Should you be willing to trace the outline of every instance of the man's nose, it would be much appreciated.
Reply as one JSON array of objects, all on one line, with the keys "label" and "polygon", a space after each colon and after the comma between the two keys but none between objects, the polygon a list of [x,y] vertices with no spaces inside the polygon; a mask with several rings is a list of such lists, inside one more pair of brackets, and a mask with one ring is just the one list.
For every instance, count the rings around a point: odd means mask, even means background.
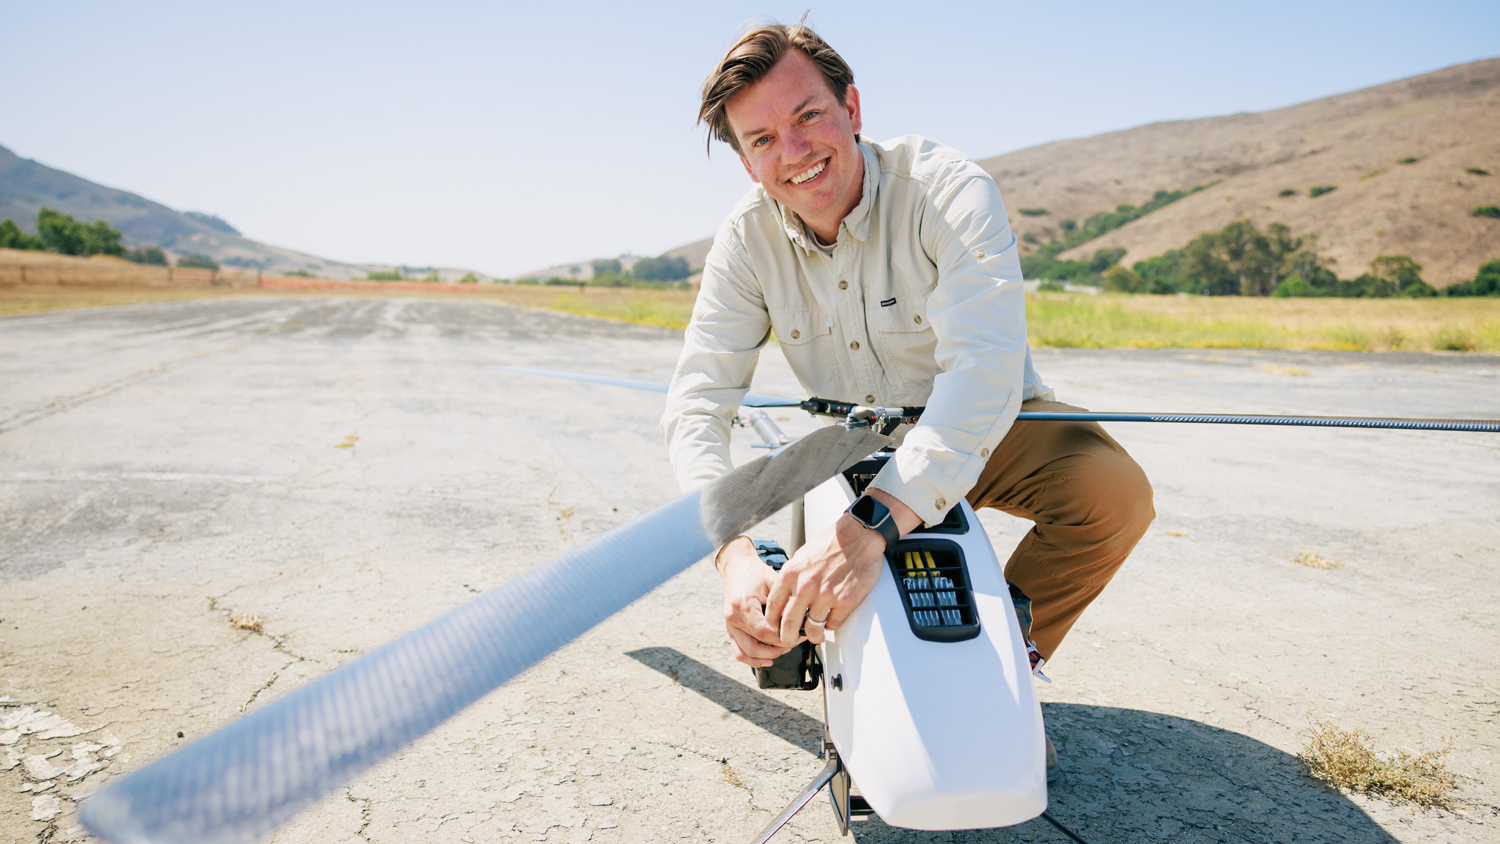
[{"label": "man's nose", "polygon": [[782,147],[783,160],[785,164],[793,165],[801,163],[807,158],[811,150],[811,145],[800,130],[794,129],[784,134]]}]

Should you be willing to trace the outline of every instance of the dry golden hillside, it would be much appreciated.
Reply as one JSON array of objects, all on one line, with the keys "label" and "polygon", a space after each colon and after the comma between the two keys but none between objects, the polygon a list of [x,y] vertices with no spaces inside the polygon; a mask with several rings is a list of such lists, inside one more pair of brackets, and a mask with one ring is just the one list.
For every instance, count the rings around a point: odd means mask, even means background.
[{"label": "dry golden hillside", "polygon": [[[1437,287],[1472,278],[1479,264],[1500,256],[1500,220],[1470,216],[1474,205],[1500,205],[1500,57],[1271,111],[1153,124],[1113,133],[1033,147],[979,162],[1000,184],[1015,228],[1044,242],[1059,237],[1058,221],[1084,218],[1124,203],[1142,205],[1158,189],[1181,189],[1222,179],[1218,185],[1168,206],[1063,255],[1072,259],[1105,247],[1126,247],[1126,264],[1186,245],[1194,236],[1242,217],[1260,223],[1285,222],[1298,234],[1317,233],[1322,253],[1336,260],[1333,268],[1343,277],[1357,276],[1380,254],[1407,254],[1424,266],[1423,277]],[[1313,186],[1337,186],[1337,190],[1314,199],[1307,192]],[[1046,208],[1047,216],[1024,216],[1021,208]],[[1466,173],[1475,166],[1496,175]],[[1295,189],[1295,196],[1279,197],[1283,189]]]}]

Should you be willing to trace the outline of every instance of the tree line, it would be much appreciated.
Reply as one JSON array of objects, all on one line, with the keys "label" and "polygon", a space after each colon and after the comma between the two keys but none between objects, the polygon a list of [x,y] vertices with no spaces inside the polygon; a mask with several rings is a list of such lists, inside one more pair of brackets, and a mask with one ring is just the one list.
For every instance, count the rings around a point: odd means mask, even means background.
[{"label": "tree line", "polygon": [[[127,249],[122,242],[122,233],[100,218],[91,224],[79,221],[69,214],[44,207],[38,211],[35,235],[27,234],[10,217],[0,221],[0,248],[39,251],[72,256],[110,255],[124,258],[137,263],[168,266],[167,256],[159,247],[151,246]],[[178,257],[177,267],[219,270],[219,264],[206,256],[189,254]]]}]

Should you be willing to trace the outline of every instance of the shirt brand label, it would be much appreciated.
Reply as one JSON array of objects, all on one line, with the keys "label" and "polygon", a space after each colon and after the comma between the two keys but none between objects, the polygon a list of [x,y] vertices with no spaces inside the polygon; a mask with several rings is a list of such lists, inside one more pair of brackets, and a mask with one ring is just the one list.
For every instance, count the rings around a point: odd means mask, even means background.
[{"label": "shirt brand label", "polygon": [[883,300],[879,303],[881,307],[890,307],[897,303],[897,299],[893,297],[889,299]]}]

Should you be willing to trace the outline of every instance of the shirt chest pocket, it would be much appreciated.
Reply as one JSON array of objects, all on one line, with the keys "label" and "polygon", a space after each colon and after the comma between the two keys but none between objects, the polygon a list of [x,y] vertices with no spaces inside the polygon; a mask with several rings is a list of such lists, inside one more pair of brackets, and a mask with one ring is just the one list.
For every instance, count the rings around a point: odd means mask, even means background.
[{"label": "shirt chest pocket", "polygon": [[913,333],[929,331],[931,327],[927,313],[927,301],[930,290],[903,299],[894,297],[895,301],[888,300],[878,303],[875,312],[873,322],[877,329],[883,332],[900,333]]},{"label": "shirt chest pocket", "polygon": [[779,309],[770,311],[772,326],[779,344],[793,347],[804,346],[812,342],[815,338],[829,336],[832,332],[832,322],[825,313],[816,309]]}]

